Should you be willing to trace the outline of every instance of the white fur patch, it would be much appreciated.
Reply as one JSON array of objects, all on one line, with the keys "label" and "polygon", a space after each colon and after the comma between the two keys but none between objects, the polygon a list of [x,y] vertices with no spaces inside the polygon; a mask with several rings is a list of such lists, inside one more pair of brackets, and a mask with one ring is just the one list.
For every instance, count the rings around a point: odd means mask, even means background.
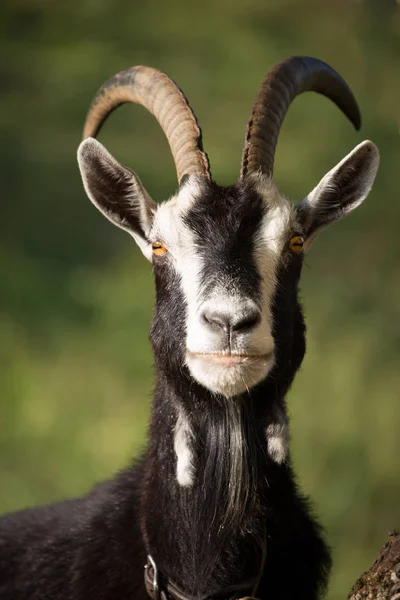
[{"label": "white fur patch", "polygon": [[249,486],[247,485],[244,461],[244,454],[245,442],[242,423],[241,412],[241,408],[239,403],[228,400],[226,407],[230,424],[229,454],[230,462],[230,483],[228,491],[228,503],[226,517],[227,521],[234,519],[239,519],[244,507],[244,501],[249,491]]},{"label": "white fur patch", "polygon": [[194,478],[194,470],[192,453],[190,447],[192,433],[190,425],[187,419],[181,410],[175,427],[174,448],[177,458],[177,465],[176,470],[178,483],[183,487],[189,487],[193,484]]},{"label": "white fur patch", "polygon": [[266,436],[268,453],[274,462],[281,464],[286,461],[288,455],[289,437],[289,430],[287,420],[285,414],[281,409],[277,409],[273,418],[273,421],[267,426],[265,434]]}]

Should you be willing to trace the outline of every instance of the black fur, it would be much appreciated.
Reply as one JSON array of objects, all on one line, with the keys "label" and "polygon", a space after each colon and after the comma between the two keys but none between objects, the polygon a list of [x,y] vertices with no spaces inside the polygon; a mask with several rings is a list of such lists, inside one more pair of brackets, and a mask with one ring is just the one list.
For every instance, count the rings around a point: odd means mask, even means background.
[{"label": "black fur", "polygon": [[[159,569],[193,598],[215,594],[224,587],[258,577],[265,547],[266,558],[256,596],[263,600],[316,600],[325,586],[330,564],[330,557],[319,527],[312,517],[307,502],[297,490],[290,463],[276,464],[267,453],[265,429],[275,418],[276,410],[285,411],[285,396],[302,361],[305,350],[305,328],[297,294],[302,258],[287,252],[282,258],[273,306],[274,335],[277,357],[276,365],[266,379],[244,396],[229,400],[212,394],[194,381],[184,363],[185,345],[185,303],[176,273],[164,261],[155,259],[156,303],[151,332],[156,368],[156,383],[150,428],[149,446],[144,456],[130,468],[95,489],[85,497],[56,505],[19,512],[0,519],[0,600],[145,600],[143,569],[148,552],[152,555]],[[263,211],[261,200],[252,188],[242,182],[230,188],[222,189],[211,183],[201,200],[187,216],[187,221],[195,232],[206,259],[204,278],[212,284],[215,270],[229,269],[240,289],[254,298],[259,296],[260,282],[252,260],[252,242]],[[174,432],[178,411],[183,405],[192,427],[196,474],[193,487],[185,488],[177,484]],[[243,481],[240,514],[226,521],[230,472],[230,444],[232,440],[231,410],[236,410],[243,436]]]},{"label": "black fur", "polygon": [[262,218],[266,210],[264,202],[254,190],[242,181],[234,186],[227,188],[222,188],[212,183],[203,190],[201,201],[195,203],[186,216],[185,222],[194,233],[197,245],[204,262],[204,270],[202,274],[202,285],[205,297],[208,290],[212,290],[216,281],[222,277],[230,278],[235,284],[235,290],[256,301],[260,299],[260,277],[255,266],[253,254],[255,238]]}]

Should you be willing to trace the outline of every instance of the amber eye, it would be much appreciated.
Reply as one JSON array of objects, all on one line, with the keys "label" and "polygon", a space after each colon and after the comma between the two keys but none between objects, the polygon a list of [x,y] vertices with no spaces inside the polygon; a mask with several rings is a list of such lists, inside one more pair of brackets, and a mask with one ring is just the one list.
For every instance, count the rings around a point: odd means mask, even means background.
[{"label": "amber eye", "polygon": [[160,242],[155,242],[153,243],[152,244],[152,250],[155,255],[160,256],[166,253],[167,251],[166,247]]},{"label": "amber eye", "polygon": [[298,235],[296,236],[295,236],[290,239],[289,246],[290,250],[291,250],[296,253],[300,253],[303,251],[304,247],[304,239],[302,236]]}]

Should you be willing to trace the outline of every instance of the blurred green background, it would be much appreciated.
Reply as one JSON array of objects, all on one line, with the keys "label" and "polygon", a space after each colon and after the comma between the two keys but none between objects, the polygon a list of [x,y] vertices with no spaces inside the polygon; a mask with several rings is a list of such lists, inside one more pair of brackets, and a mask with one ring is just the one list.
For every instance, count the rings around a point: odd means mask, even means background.
[{"label": "blurred green background", "polygon": [[[400,6],[392,1],[361,1],[216,0],[190,4],[181,0],[134,2],[118,0],[3,0],[0,9],[0,128],[1,217],[0,232],[0,513],[79,494],[127,463],[144,444],[152,387],[152,360],[148,339],[153,297],[152,270],[127,235],[113,227],[91,206],[82,188],[75,157],[86,110],[97,88],[112,74],[133,64],[146,64],[165,70],[182,86],[200,121],[215,180],[228,184],[237,178],[246,121],[261,78],[274,63],[294,53],[315,56],[334,66],[352,86],[363,112],[363,128],[359,135],[332,104],[313,93],[298,98],[288,113],[278,145],[275,178],[282,191],[295,200],[300,199],[361,140],[371,138],[381,150],[381,166],[375,186],[364,205],[346,220],[321,233],[307,259],[302,281],[302,296],[308,323],[308,354],[289,397],[294,461],[302,489],[311,495],[334,552],[334,570],[328,598],[345,598],[356,577],[372,562],[390,529],[400,526],[400,374],[400,200],[399,98],[400,94]],[[154,199],[163,200],[176,189],[175,172],[167,144],[155,120],[140,107],[124,106],[109,119],[100,138],[116,157],[136,170]]]}]

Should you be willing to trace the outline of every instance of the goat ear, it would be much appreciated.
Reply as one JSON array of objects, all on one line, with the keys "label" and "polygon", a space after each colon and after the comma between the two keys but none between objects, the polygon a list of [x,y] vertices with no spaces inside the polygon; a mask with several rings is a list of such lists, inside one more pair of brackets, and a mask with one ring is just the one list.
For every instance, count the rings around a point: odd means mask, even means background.
[{"label": "goat ear", "polygon": [[151,245],[147,238],[155,211],[155,205],[136,175],[126,167],[117,162],[107,150],[96,139],[88,138],[80,144],[78,151],[78,161],[85,190],[90,200],[112,223],[128,232],[136,241],[146,258],[152,259]]},{"label": "goat ear", "polygon": [[305,229],[305,250],[309,248],[313,240],[321,228],[340,219],[362,203],[368,194],[373,184],[379,164],[379,152],[376,146],[370,141],[365,141],[360,144],[335,167],[326,174],[314,190],[299,203],[298,208],[299,219]]}]

